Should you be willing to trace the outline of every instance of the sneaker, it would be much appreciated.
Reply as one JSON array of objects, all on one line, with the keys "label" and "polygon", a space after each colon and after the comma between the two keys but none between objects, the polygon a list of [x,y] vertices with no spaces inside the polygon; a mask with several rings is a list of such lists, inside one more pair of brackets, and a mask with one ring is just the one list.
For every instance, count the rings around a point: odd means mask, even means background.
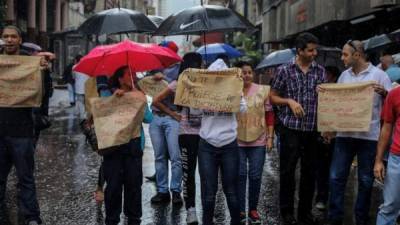
[{"label": "sneaker", "polygon": [[247,221],[247,217],[245,212],[240,212],[240,224],[241,224],[245,225]]},{"label": "sneaker", "polygon": [[183,202],[181,195],[179,192],[172,192],[172,203],[175,204],[182,204]]},{"label": "sneaker", "polygon": [[315,206],[315,208],[317,208],[319,210],[325,210],[326,209],[326,205],[322,202],[317,202]]},{"label": "sneaker", "polygon": [[198,224],[198,220],[196,212],[196,208],[192,207],[187,210],[187,216],[186,220],[187,224]]},{"label": "sneaker", "polygon": [[249,218],[250,224],[261,224],[261,219],[259,214],[256,210],[252,210],[249,212],[249,216],[248,214]]},{"label": "sneaker", "polygon": [[157,192],[157,194],[151,198],[151,203],[155,204],[168,203],[170,201],[170,197],[171,198],[169,193],[165,193]]},{"label": "sneaker", "polygon": [[297,221],[296,220],[292,214],[287,214],[282,216],[283,224],[284,225],[297,225]]}]

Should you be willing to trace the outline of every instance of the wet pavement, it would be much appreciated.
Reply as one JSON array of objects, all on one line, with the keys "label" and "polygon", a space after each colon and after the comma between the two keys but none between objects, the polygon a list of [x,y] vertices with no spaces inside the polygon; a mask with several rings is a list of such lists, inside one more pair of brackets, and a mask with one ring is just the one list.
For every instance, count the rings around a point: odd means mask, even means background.
[{"label": "wet pavement", "polygon": [[[75,114],[75,109],[69,106],[66,90],[55,90],[50,106],[50,112],[53,124],[51,128],[41,133],[36,152],[36,181],[38,197],[42,217],[46,225],[97,225],[104,224],[104,205],[97,205],[93,197],[93,192],[96,187],[99,166],[102,158],[92,151],[79,130],[79,119]],[[277,151],[267,152],[267,159],[265,164],[259,208],[264,224],[273,225],[280,225],[278,205],[279,201],[279,192],[278,188],[279,178],[278,169],[279,165]],[[143,211],[142,224],[149,225],[186,224],[186,215],[184,207],[175,207],[171,205],[154,206],[150,205],[150,199],[157,192],[154,183],[145,180],[142,187],[143,193]],[[10,174],[7,190],[7,203],[8,221],[0,221],[0,225],[19,225],[16,203],[16,185],[15,174]],[[345,225],[352,225],[352,211],[355,195],[357,191],[355,171],[353,171],[347,187],[346,198],[346,220]],[[143,159],[143,171],[145,177],[154,174],[154,158],[150,140],[148,136],[148,126],[145,126],[146,134],[146,146]],[[227,210],[223,194],[219,191],[217,198],[216,213],[216,224],[229,224],[229,214]],[[372,201],[371,218],[375,218],[377,207],[381,199],[380,188],[375,186]],[[196,206],[199,218],[201,217],[200,186],[199,179],[197,176],[197,191]],[[325,214],[315,210],[315,214],[323,219]],[[123,215],[121,223],[124,224]],[[370,224],[375,224],[373,219]]]}]

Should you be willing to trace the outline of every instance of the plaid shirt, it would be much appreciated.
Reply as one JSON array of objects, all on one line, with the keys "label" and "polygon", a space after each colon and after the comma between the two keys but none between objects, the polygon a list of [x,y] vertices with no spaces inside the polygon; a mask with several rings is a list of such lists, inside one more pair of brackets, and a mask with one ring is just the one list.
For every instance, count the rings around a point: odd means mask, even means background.
[{"label": "plaid shirt", "polygon": [[278,106],[277,109],[277,115],[281,123],[285,126],[291,129],[303,131],[315,131],[317,122],[317,108],[318,96],[316,90],[317,85],[326,82],[325,69],[314,61],[311,65],[306,75],[304,74],[300,68],[296,64],[294,59],[292,62],[280,66],[277,71],[276,76],[272,84],[272,89],[278,92],[281,97],[292,99],[299,103],[303,108],[305,112],[305,116],[301,118],[296,118],[288,105]]}]

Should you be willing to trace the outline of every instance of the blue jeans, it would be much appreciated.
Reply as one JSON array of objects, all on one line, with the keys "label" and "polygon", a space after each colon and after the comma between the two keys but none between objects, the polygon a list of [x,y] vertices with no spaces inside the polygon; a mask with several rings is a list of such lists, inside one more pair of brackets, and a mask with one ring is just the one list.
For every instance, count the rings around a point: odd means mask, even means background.
[{"label": "blue jeans", "polygon": [[257,210],[257,207],[259,196],[260,191],[262,174],[265,160],[265,155],[266,153],[265,146],[259,146],[255,147],[239,147],[239,178],[238,195],[240,207],[240,212],[246,212],[246,194],[247,188],[246,189],[247,180],[247,176],[249,179],[249,192],[248,202],[249,211],[253,210]]},{"label": "blue jeans", "polygon": [[8,176],[13,165],[15,166],[18,180],[17,186],[18,192],[18,202],[19,210],[26,221],[30,221],[34,220],[41,224],[39,205],[37,200],[34,173],[34,156],[33,137],[12,137],[4,136],[0,138],[0,204],[5,203],[5,195],[7,180]]},{"label": "blue jeans", "polygon": [[376,225],[392,225],[396,224],[396,220],[399,214],[400,210],[400,195],[399,197],[400,189],[400,156],[390,153],[389,155],[387,168],[383,192],[384,203],[380,207],[380,209],[377,216],[377,220]]},{"label": "blue jeans", "polygon": [[69,100],[70,103],[75,103],[75,91],[74,84],[70,84],[68,83],[67,85]]},{"label": "blue jeans", "polygon": [[226,197],[231,219],[231,224],[239,224],[240,220],[239,215],[240,215],[239,204],[237,195],[239,158],[237,140],[227,145],[218,148],[211,145],[204,140],[200,138],[198,156],[199,170],[201,182],[201,195],[203,211],[203,225],[212,225],[213,223],[216,194],[218,187],[218,175],[220,170],[221,172],[222,184],[224,193]]},{"label": "blue jeans", "polygon": [[171,162],[171,182],[170,187],[171,191],[181,193],[182,171],[181,155],[178,141],[179,129],[179,122],[175,120],[169,116],[162,116],[154,115],[153,119],[150,125],[149,130],[154,151],[155,157],[156,178],[157,182],[157,191],[161,193],[165,193],[169,192],[168,183],[169,178],[168,173],[168,156]]},{"label": "blue jeans", "polygon": [[329,219],[333,221],[343,221],[344,213],[344,196],[346,184],[354,156],[357,155],[358,167],[358,193],[354,211],[355,217],[357,224],[365,224],[368,220],[368,215],[370,207],[372,189],[374,178],[373,170],[377,143],[376,141],[365,140],[353,138],[338,137],[335,144],[330,171],[330,183],[329,212]]}]

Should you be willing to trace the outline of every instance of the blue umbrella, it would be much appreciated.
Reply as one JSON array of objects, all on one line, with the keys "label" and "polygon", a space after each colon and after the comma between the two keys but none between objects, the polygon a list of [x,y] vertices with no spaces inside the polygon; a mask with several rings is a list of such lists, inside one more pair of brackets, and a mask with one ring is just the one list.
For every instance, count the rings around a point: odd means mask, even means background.
[{"label": "blue umbrella", "polygon": [[269,54],[257,65],[256,69],[260,69],[268,67],[277,66],[286,63],[290,62],[295,56],[295,54],[296,54],[294,49],[287,49],[283,50],[275,51]]},{"label": "blue umbrella", "polygon": [[238,50],[228,44],[220,43],[217,43],[213,44],[208,44],[199,48],[196,52],[202,55],[203,59],[208,62],[213,61],[218,57],[216,56],[223,54],[227,56],[229,57],[227,58],[235,58],[243,56],[243,54]]}]

